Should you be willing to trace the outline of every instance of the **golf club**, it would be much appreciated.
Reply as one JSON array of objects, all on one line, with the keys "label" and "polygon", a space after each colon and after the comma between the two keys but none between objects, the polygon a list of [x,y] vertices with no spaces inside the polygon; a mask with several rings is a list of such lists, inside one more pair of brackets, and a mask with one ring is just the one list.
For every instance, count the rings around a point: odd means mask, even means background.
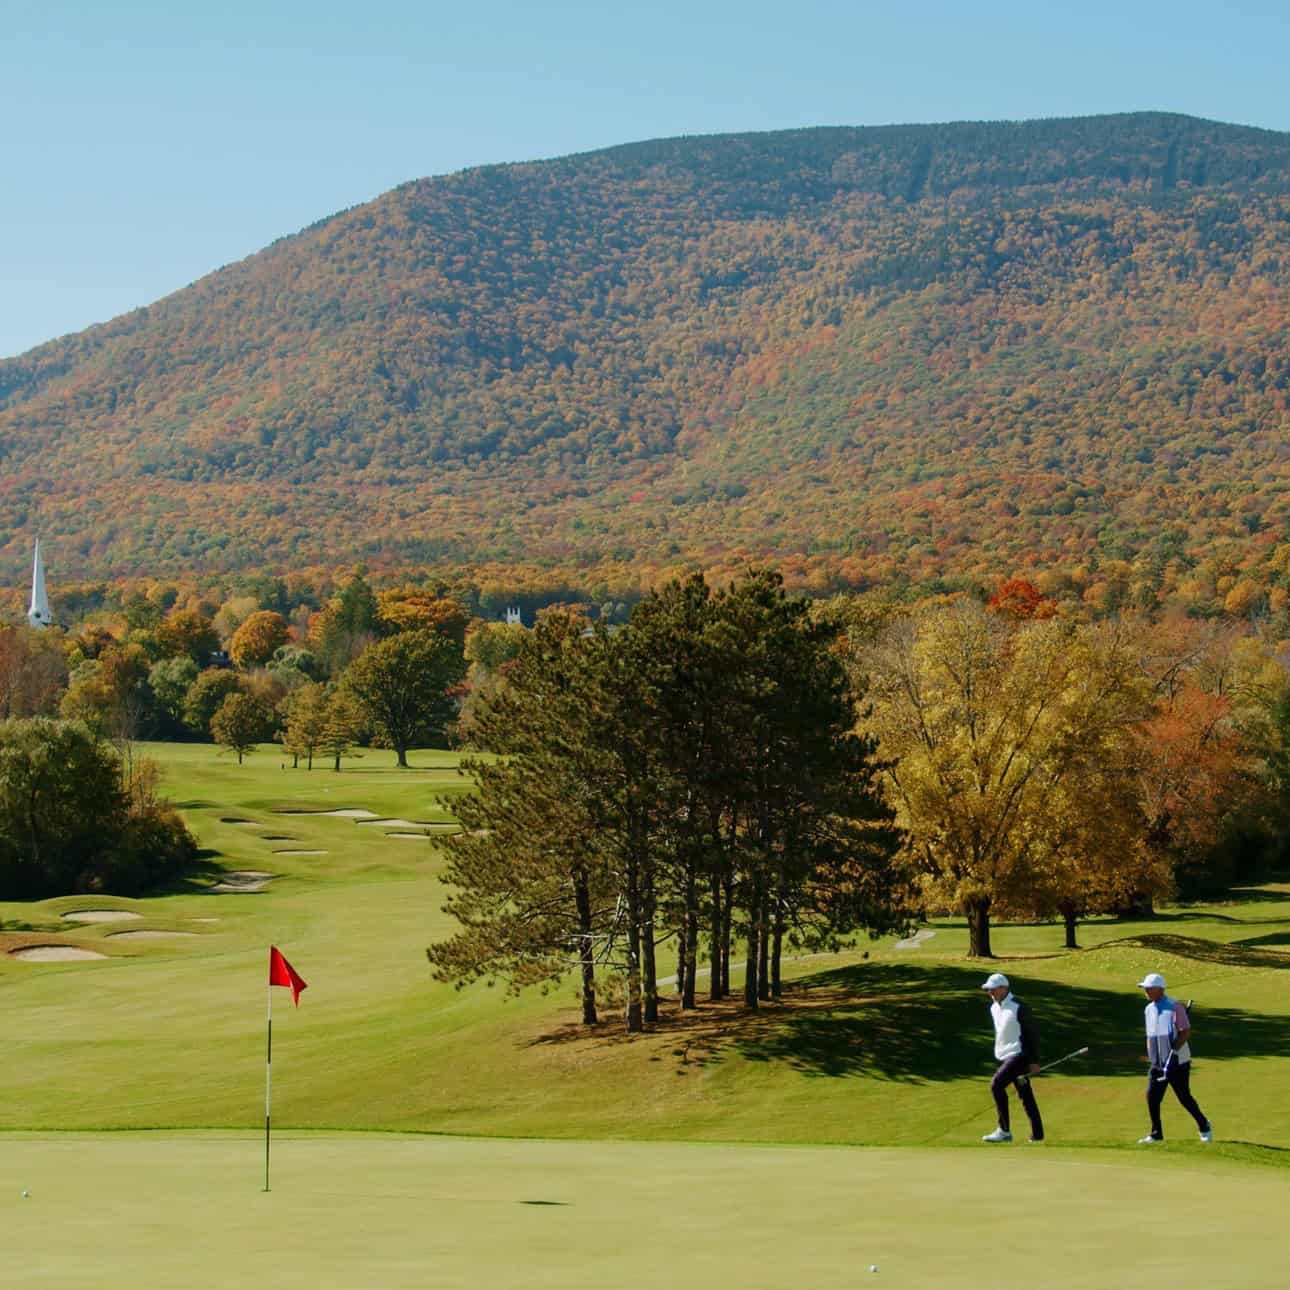
[{"label": "golf club", "polygon": [[[1089,1050],[1087,1045],[1041,1067],[1039,1071],[1033,1073],[1037,1075],[1053,1068],[1075,1057],[1086,1054]],[[1028,1082],[1033,1076],[1023,1074],[1017,1078],[1016,1083]]]}]

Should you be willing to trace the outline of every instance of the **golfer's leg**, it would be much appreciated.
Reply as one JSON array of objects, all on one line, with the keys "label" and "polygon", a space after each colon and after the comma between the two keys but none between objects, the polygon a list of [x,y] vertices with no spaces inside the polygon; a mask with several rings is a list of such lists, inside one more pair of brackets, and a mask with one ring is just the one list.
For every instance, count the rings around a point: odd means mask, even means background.
[{"label": "golfer's leg", "polygon": [[1209,1122],[1202,1112],[1190,1090],[1190,1062],[1185,1063],[1173,1063],[1170,1068],[1168,1081],[1182,1107],[1189,1112],[1202,1132],[1209,1128]]},{"label": "golfer's leg", "polygon": [[1042,1120],[1033,1089],[1033,1084],[1029,1079],[1016,1084],[1018,1095],[1029,1119],[1032,1139],[1041,1141],[1044,1137],[1044,1130]]},{"label": "golfer's leg", "polygon": [[1149,1072],[1147,1083],[1147,1104],[1151,1126],[1151,1136],[1158,1138],[1163,1138],[1160,1110],[1167,1086],[1164,1080],[1158,1078],[1161,1073],[1159,1068],[1153,1066]]},{"label": "golfer's leg", "polygon": [[1016,1075],[1012,1069],[1013,1063],[1011,1058],[1000,1066],[991,1081],[991,1090],[997,1109],[997,1126],[1005,1131],[1010,1131],[1010,1115],[1007,1086]]}]

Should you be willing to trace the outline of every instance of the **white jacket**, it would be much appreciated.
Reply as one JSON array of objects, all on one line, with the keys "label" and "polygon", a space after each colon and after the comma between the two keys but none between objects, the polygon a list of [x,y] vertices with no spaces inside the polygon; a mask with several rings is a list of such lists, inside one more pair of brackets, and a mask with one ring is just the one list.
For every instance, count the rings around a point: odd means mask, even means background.
[{"label": "white jacket", "polygon": [[[994,1056],[1000,1061],[1023,1054],[1033,1045],[1026,1042],[1031,1036],[1028,1016],[1023,1019],[1022,1011],[1025,1006],[1010,993],[1001,1001],[992,1003],[991,1012],[995,1028]],[[1032,1051],[1027,1054],[1033,1062],[1035,1055]]]}]

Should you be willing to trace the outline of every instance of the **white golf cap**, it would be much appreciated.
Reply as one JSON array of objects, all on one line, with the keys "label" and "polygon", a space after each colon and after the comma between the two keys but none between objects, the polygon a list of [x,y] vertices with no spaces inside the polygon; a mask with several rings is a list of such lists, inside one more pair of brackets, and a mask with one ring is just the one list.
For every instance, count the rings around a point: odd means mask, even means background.
[{"label": "white golf cap", "polygon": [[1006,975],[999,973],[992,973],[980,988],[984,990],[989,990],[997,988],[1010,988],[1010,982]]},{"label": "white golf cap", "polygon": [[1139,983],[1140,988],[1157,988],[1164,989],[1166,986],[1165,978],[1160,973],[1148,973]]}]

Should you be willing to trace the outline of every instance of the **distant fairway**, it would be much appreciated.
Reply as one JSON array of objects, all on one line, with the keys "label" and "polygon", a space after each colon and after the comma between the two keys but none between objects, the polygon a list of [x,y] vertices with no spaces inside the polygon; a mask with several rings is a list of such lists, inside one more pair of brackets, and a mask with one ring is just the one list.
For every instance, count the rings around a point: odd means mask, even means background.
[{"label": "distant fairway", "polygon": [[994,1290],[1030,1287],[1115,1287],[1142,1284],[1145,1240],[1151,1264],[1146,1283],[1233,1288],[1285,1286],[1283,1220],[1287,1190],[1278,1174],[1204,1162],[1180,1169],[1167,1159],[1137,1159],[1087,1152],[752,1147],[666,1144],[516,1142],[387,1135],[294,1135],[279,1144],[273,1192],[262,1193],[253,1134],[9,1136],[0,1157],[0,1214],[4,1214],[6,1285],[116,1288],[270,1286],[276,1290],[462,1288],[741,1286],[749,1290],[862,1285]]},{"label": "distant fairway", "polygon": [[[446,932],[438,844],[450,815],[436,799],[466,789],[450,753],[413,753],[408,772],[377,750],[338,773],[283,769],[281,751],[264,747],[241,766],[207,746],[153,746],[171,795],[210,854],[174,891],[137,901],[90,895],[0,906],[3,949],[61,944],[108,955],[84,962],[24,962],[0,953],[6,1040],[0,1117],[0,1207],[6,1221],[6,1284],[37,1286],[231,1285],[256,1276],[272,1287],[651,1285],[848,1285],[877,1262],[879,1284],[960,1286],[1118,1286],[1136,1279],[1147,1223],[1180,1239],[1150,1242],[1151,1280],[1187,1275],[1212,1286],[1286,1285],[1277,1227],[1290,1195],[1290,886],[1272,883],[1229,903],[1166,910],[1150,921],[1098,920],[1081,930],[1082,951],[1064,953],[1059,925],[996,928],[998,962],[1037,1011],[1046,1060],[1088,1043],[1092,1051],[1039,1083],[1049,1142],[988,1149],[991,1028],[960,920],[942,920],[912,949],[884,939],[843,954],[788,962],[786,998],[751,1018],[728,1003],[682,1017],[668,1000],[660,1027],[628,1041],[612,1014],[592,1036],[579,1029],[573,989],[509,1000],[482,985],[459,992],[431,980],[423,947]],[[1158,968],[1195,1008],[1195,1091],[1218,1131],[1207,1148],[1172,1099],[1165,1101],[1166,1147],[1144,1148],[1141,973]],[[275,1191],[261,1195],[265,981],[268,944],[277,943],[310,984],[297,1011],[275,990]],[[261,890],[213,890],[230,872],[274,875]],[[991,1264],[1002,1244],[1016,1252],[1015,1269]],[[119,932],[190,933],[139,939]]]}]

